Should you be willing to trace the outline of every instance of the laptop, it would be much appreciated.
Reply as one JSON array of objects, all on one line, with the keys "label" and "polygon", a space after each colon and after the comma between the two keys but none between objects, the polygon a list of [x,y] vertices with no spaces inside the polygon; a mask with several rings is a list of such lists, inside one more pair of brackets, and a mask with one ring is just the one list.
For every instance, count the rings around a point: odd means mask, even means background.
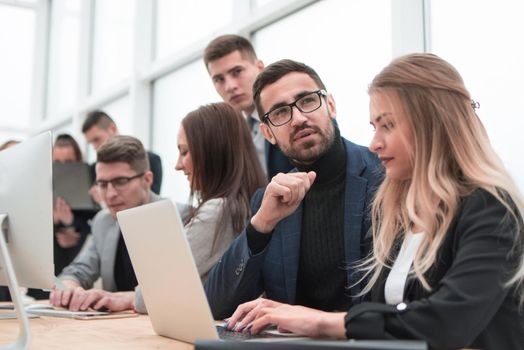
[{"label": "laptop", "polygon": [[204,290],[184,229],[177,207],[169,200],[163,200],[118,212],[117,217],[143,296],[153,328],[157,334],[193,344],[197,339],[216,340],[223,338],[238,340],[269,338],[276,340],[288,340],[292,337],[274,332],[267,332],[260,337],[242,333],[227,331],[224,327],[216,326]]}]

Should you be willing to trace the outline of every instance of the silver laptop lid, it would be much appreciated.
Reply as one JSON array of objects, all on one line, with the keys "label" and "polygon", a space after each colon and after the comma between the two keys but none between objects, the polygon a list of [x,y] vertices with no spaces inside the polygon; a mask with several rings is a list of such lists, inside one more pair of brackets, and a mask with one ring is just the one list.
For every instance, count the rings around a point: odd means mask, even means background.
[{"label": "silver laptop lid", "polygon": [[218,339],[217,333],[212,315],[205,294],[178,211],[170,200],[160,201],[118,212],[117,217],[148,311],[154,330],[160,335],[187,342],[193,343],[198,339]]}]

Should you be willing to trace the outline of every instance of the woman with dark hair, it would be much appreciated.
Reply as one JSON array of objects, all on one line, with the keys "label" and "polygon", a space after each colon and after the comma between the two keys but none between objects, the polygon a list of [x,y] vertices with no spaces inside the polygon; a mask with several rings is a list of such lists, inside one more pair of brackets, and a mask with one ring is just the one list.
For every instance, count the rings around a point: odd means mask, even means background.
[{"label": "woman with dark hair", "polygon": [[[205,282],[209,272],[224,252],[244,228],[250,215],[250,199],[256,189],[266,184],[266,178],[261,168],[247,123],[239,113],[225,103],[216,103],[203,106],[189,113],[182,121],[178,134],[179,157],[176,166],[176,170],[183,171],[189,181],[191,190],[190,203],[196,202],[196,207],[191,207],[185,221],[186,233],[201,280]],[[113,293],[101,291],[101,295],[91,305],[95,310],[103,307],[114,311],[119,311],[133,308],[139,312],[146,312],[140,290],[138,287],[136,292],[127,292]]]},{"label": "woman with dark hair", "polygon": [[201,278],[205,280],[210,269],[234,239],[243,229],[249,216],[251,195],[267,182],[259,163],[249,130],[244,119],[231,107],[223,102],[200,107],[187,115],[183,120],[178,135],[178,146],[180,154],[176,169],[187,175],[191,188],[191,199],[196,198],[197,205],[186,220],[187,235]]},{"label": "woman with dark hair", "polygon": [[[88,223],[95,213],[86,211],[82,211],[72,210],[67,202],[61,196],[55,199],[53,214],[54,228],[54,254],[55,274],[57,275],[68,265],[72,262],[81,249],[90,231],[90,227]],[[69,134],[59,134],[56,139],[52,150],[53,162],[63,163],[70,162],[83,162],[82,154],[79,146],[75,139]]]},{"label": "woman with dark hair", "polygon": [[71,135],[67,134],[59,134],[56,138],[53,149],[53,161],[58,162],[82,162],[83,160],[82,154],[79,146],[75,139]]}]

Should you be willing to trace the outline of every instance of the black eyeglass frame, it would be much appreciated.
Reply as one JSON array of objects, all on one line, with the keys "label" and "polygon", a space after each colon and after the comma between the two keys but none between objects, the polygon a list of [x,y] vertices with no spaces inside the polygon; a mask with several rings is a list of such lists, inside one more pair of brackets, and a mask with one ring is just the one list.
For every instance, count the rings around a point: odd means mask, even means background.
[{"label": "black eyeglass frame", "polygon": [[[118,190],[118,189],[123,187],[125,186],[131,181],[137,178],[139,178],[145,175],[145,171],[141,173],[127,177],[123,176],[114,178],[110,180],[99,180],[95,181],[95,184],[99,189],[104,191],[107,190],[109,184],[110,182],[113,187],[113,188]],[[125,179],[125,183],[115,186],[115,182],[120,181]]]},{"label": "black eyeglass frame", "polygon": [[[302,113],[311,113],[319,109],[322,105],[322,97],[328,96],[327,90],[322,89],[318,89],[320,90],[313,91],[304,95],[297,99],[293,102],[289,104],[279,106],[272,109],[262,116],[262,122],[267,124],[268,122],[275,127],[278,127],[286,124],[292,119],[293,115],[293,107],[295,107]],[[319,97],[319,106],[312,110],[308,111],[303,111],[297,104],[300,100],[312,94],[317,94]],[[278,124],[273,123],[269,117],[269,114],[278,109],[282,108],[285,107],[290,107],[290,115],[289,119],[282,123]]]}]

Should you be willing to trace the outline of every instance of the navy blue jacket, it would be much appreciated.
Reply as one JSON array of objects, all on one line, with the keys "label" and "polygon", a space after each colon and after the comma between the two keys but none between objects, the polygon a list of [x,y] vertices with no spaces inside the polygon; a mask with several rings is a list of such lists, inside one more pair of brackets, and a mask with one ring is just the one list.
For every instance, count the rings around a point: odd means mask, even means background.
[{"label": "navy blue jacket", "polygon": [[291,171],[294,167],[286,156],[282,152],[278,147],[265,140],[264,142],[266,162],[267,176],[270,182],[273,177],[279,173],[287,173]]}]

